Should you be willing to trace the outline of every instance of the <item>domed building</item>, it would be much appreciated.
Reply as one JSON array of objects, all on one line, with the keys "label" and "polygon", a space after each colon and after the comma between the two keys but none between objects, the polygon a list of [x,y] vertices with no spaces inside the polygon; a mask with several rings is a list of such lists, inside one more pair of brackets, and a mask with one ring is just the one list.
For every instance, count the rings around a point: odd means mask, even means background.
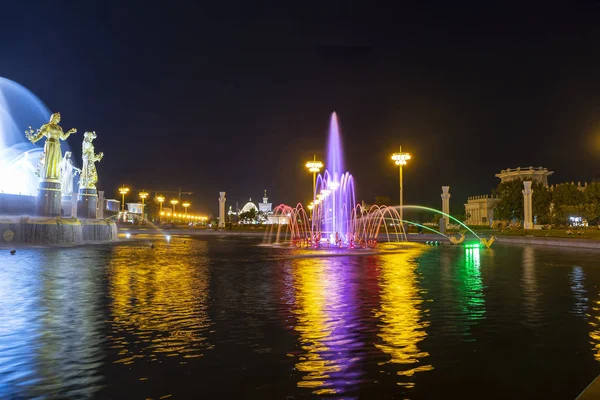
[{"label": "domed building", "polygon": [[243,213],[249,212],[253,210],[257,213],[259,211],[256,205],[252,202],[251,198],[249,198],[249,200],[242,208],[239,212],[240,214]]},{"label": "domed building", "polygon": [[[235,213],[230,205],[228,212],[229,220],[232,221],[234,220],[241,224],[285,224],[289,223],[289,217],[279,215],[277,216],[273,215],[272,207],[272,203],[268,202],[267,191],[264,191],[263,201],[257,205],[249,197],[249,201],[240,209],[238,209]],[[240,215],[253,211],[257,218],[253,221],[243,221],[239,220]]]}]

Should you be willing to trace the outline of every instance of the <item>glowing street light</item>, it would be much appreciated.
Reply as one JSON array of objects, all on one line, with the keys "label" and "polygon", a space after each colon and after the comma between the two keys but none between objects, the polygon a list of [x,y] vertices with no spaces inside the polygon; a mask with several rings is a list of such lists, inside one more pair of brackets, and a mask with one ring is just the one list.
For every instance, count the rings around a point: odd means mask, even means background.
[{"label": "glowing street light", "polygon": [[399,178],[400,206],[399,210],[400,222],[402,225],[403,232],[404,231],[403,218],[403,211],[402,206],[403,208],[403,166],[407,164],[407,160],[411,159],[410,153],[403,153],[400,145],[399,152],[392,155],[392,160],[396,162],[394,163],[399,166]]},{"label": "glowing street light", "polygon": [[316,160],[316,155],[313,155],[313,160],[306,163],[306,167],[309,171],[313,173],[313,200],[315,199],[316,193],[316,175],[320,170],[320,169],[324,167],[322,162]]},{"label": "glowing street light", "polygon": [[185,202],[181,204],[183,205],[181,206],[183,206],[185,210],[184,215],[187,215],[187,209],[190,205],[190,203],[189,202]]},{"label": "glowing street light", "polygon": [[176,206],[179,202],[178,200],[174,199],[169,202],[172,204],[173,209],[172,211],[173,215],[173,219],[177,218],[176,217],[176,212],[175,214]]},{"label": "glowing street light", "polygon": [[127,194],[128,193],[130,189],[124,185],[118,189],[119,192],[122,196],[122,213],[123,223],[125,220],[125,202],[124,204],[125,194]]},{"label": "glowing street light", "polygon": [[144,219],[145,200],[148,196],[148,192],[147,192],[143,190],[140,193],[139,191],[139,196],[142,200],[142,222]]},{"label": "glowing street light", "polygon": [[[156,197],[156,198],[159,203],[159,214],[161,217],[164,216],[164,212],[162,210],[164,200],[165,202],[165,197],[162,195],[160,195]],[[159,220],[162,220],[162,218],[159,218]]]}]

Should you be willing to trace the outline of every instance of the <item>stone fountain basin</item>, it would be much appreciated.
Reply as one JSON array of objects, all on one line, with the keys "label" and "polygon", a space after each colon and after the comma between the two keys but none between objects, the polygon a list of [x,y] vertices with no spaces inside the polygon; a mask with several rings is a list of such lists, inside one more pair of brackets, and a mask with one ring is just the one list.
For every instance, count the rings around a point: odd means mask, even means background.
[{"label": "stone fountain basin", "polygon": [[59,244],[66,245],[93,242],[111,241],[117,239],[117,227],[114,221],[104,220],[51,217],[11,216],[0,216],[0,243],[5,244],[14,243],[40,245],[51,244]]}]

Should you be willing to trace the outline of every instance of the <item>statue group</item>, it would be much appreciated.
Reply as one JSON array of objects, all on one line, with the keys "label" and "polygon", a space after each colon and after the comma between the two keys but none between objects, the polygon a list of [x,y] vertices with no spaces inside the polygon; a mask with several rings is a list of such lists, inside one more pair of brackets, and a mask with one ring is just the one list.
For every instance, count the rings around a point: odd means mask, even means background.
[{"label": "statue group", "polygon": [[67,152],[62,156],[60,141],[64,141],[72,134],[78,133],[75,128],[69,130],[65,133],[59,124],[61,119],[60,113],[53,113],[48,122],[35,131],[30,127],[25,133],[27,138],[31,143],[35,143],[45,137],[44,151],[38,166],[40,180],[38,196],[38,215],[55,216],[60,216],[61,197],[71,197],[71,202],[76,201],[73,192],[73,180],[76,174],[80,173],[79,186],[79,195],[77,201],[77,213],[86,218],[95,218],[96,212],[97,197],[96,184],[99,178],[94,164],[103,158],[103,153],[96,154],[94,149],[93,140],[97,137],[95,132],[85,132],[82,147],[82,168],[78,169],[74,165],[71,158],[71,152]]}]

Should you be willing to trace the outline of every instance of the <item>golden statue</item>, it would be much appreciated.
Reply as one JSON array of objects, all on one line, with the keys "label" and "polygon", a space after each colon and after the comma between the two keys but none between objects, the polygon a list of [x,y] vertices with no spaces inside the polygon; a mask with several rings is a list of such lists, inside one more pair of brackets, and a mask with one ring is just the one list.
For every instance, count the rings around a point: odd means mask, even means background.
[{"label": "golden statue", "polygon": [[101,152],[97,154],[94,153],[94,147],[92,142],[97,136],[95,131],[89,132],[90,131],[84,133],[84,140],[82,144],[82,152],[83,166],[82,166],[79,184],[80,188],[91,189],[95,189],[98,178],[95,162],[101,161],[103,157],[103,153]]},{"label": "golden statue", "polygon": [[62,156],[60,140],[65,140],[72,134],[77,132],[76,128],[71,129],[65,133],[59,125],[60,119],[60,113],[57,112],[51,115],[49,122],[43,125],[35,131],[30,127],[25,133],[27,138],[31,143],[35,143],[43,137],[47,137],[44,147],[44,154],[40,172],[40,177],[42,181],[53,182],[60,182],[60,170],[59,166],[62,160]]},{"label": "golden statue", "polygon": [[492,245],[496,239],[496,237],[494,236],[492,236],[488,239],[484,238],[480,238],[480,242],[487,248],[489,249]]},{"label": "golden statue", "polygon": [[453,244],[459,244],[463,242],[465,238],[465,236],[463,233],[459,233],[460,237],[458,238],[454,236],[448,236],[449,241]]}]

